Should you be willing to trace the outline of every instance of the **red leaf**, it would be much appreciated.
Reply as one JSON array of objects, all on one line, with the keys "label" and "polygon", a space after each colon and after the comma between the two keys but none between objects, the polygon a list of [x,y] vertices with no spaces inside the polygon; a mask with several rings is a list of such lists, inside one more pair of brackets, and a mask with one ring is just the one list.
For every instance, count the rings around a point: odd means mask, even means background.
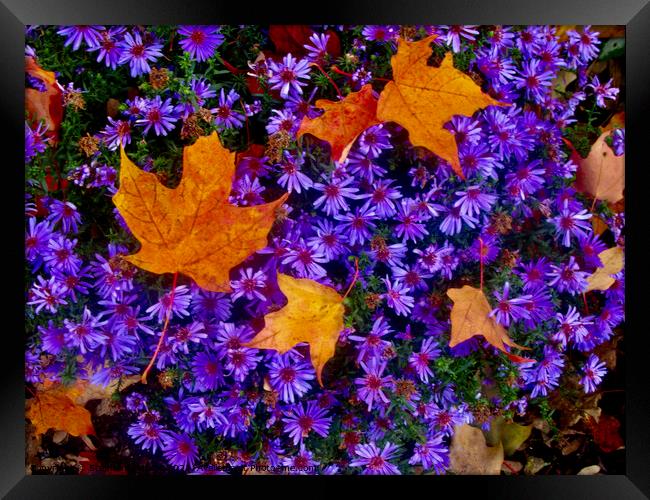
[{"label": "red leaf", "polygon": [[588,424],[592,431],[595,442],[603,452],[610,453],[623,447],[625,443],[622,438],[619,431],[620,423],[615,417],[602,414],[597,422],[592,418],[589,419]]},{"label": "red leaf", "polygon": [[304,56],[307,52],[303,45],[309,42],[309,37],[315,32],[306,25],[270,25],[269,32],[269,36],[275,47],[277,55],[284,55],[291,53],[293,56],[300,57]]}]

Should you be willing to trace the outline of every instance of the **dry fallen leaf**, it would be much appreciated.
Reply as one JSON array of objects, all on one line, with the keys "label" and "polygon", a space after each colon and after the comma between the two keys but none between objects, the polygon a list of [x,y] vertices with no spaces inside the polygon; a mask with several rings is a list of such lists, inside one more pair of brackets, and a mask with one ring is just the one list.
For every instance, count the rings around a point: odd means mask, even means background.
[{"label": "dry fallen leaf", "polygon": [[36,391],[34,397],[27,401],[26,416],[35,427],[35,434],[43,434],[51,428],[57,430],[64,431],[74,436],[81,436],[95,433],[91,420],[91,413],[81,405],[75,403],[68,394],[66,388],[59,386],[53,388]]},{"label": "dry fallen leaf", "polygon": [[599,473],[601,469],[599,465],[593,465],[585,467],[578,472],[577,475],[595,475]]},{"label": "dry fallen leaf", "polygon": [[616,203],[622,199],[625,185],[625,155],[616,156],[605,140],[612,132],[607,131],[602,133],[593,145],[587,158],[579,159],[575,185],[576,190],[600,200]]},{"label": "dry fallen leaf", "polygon": [[391,59],[393,81],[389,82],[381,93],[377,107],[377,117],[383,121],[393,121],[405,128],[409,133],[410,142],[415,146],[422,146],[449,162],[454,170],[460,177],[464,178],[458,157],[458,151],[454,135],[442,126],[455,115],[470,115],[482,108],[492,105],[507,106],[482,92],[480,87],[467,75],[453,67],[453,58],[451,52],[447,53],[438,68],[427,65],[427,61],[432,54],[430,46],[435,37],[434,35],[416,42],[399,39],[397,52]]},{"label": "dry fallen leaf", "polygon": [[319,382],[322,386],[322,370],[327,361],[334,355],[336,343],[344,326],[343,320],[344,310],[341,296],[332,288],[308,279],[300,279],[278,273],[278,286],[288,300],[287,304],[281,309],[265,315],[265,327],[245,346],[263,349],[274,349],[283,354],[302,341],[310,344],[311,361],[316,371]]},{"label": "dry fallen leaf", "polygon": [[55,73],[50,71],[45,70],[36,63],[33,57],[26,56],[25,59],[25,70],[27,74],[41,81],[44,85],[46,90],[43,93],[38,90],[30,88],[25,89],[25,105],[28,115],[33,121],[37,123],[43,120],[47,128],[46,136],[50,138],[53,144],[58,141],[58,133],[63,115],[63,94],[59,85],[56,80]]},{"label": "dry fallen leaf", "polygon": [[464,424],[460,426],[456,426],[452,440],[449,453],[450,465],[449,470],[455,474],[486,475],[499,475],[504,458],[504,454],[502,445],[500,440],[496,446],[490,447],[486,445],[486,441],[482,431],[478,428]]},{"label": "dry fallen leaf", "polygon": [[217,134],[213,132],[210,136],[200,138],[191,146],[185,148],[183,154],[183,177],[176,189],[170,189],[161,184],[153,173],[145,172],[133,164],[122,149],[121,156],[120,187],[112,199],[130,229],[142,245],[136,254],[125,257],[128,261],[143,269],[158,274],[179,272],[193,278],[200,287],[213,292],[231,292],[229,271],[267,244],[267,236],[275,219],[275,209],[286,200],[288,193],[271,203],[247,207],[236,207],[228,203],[235,167],[234,154],[222,146]]},{"label": "dry fallen leaf", "polygon": [[447,294],[454,303],[451,313],[451,338],[448,346],[452,347],[477,335],[481,335],[493,346],[503,352],[514,362],[534,362],[535,360],[521,357],[506,351],[505,345],[527,350],[528,348],[520,346],[511,340],[505,329],[489,316],[491,308],[483,292],[479,289],[466,285],[461,288],[448,289]]},{"label": "dry fallen leaf", "polygon": [[616,246],[603,251],[598,255],[604,267],[597,268],[595,272],[587,278],[588,286],[585,291],[598,290],[608,290],[616,280],[610,276],[617,273],[623,269],[624,259],[624,253],[621,247]]},{"label": "dry fallen leaf", "polygon": [[500,442],[502,444],[505,456],[510,456],[527,440],[531,433],[533,424],[525,426],[512,422],[508,422],[501,416],[492,419],[489,431],[487,432],[486,439],[488,443],[493,446]]},{"label": "dry fallen leaf", "polygon": [[341,162],[345,160],[354,141],[363,131],[379,122],[376,115],[377,107],[377,100],[373,95],[371,84],[365,84],[359,92],[352,92],[340,101],[332,101],[324,99],[316,101],[315,106],[325,111],[321,116],[314,118],[304,117],[297,134],[298,138],[307,133],[328,142],[331,146],[331,156],[333,160]]}]

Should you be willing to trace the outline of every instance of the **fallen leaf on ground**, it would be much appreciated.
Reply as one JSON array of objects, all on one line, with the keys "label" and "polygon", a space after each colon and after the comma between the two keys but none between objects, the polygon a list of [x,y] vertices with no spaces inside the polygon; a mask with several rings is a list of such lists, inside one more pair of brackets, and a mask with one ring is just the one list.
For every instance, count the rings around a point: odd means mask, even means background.
[{"label": "fallen leaf on ground", "polygon": [[56,80],[55,73],[44,69],[36,63],[33,57],[27,56],[25,59],[25,69],[26,73],[42,82],[46,89],[44,92],[30,88],[25,89],[26,108],[28,115],[33,121],[37,123],[43,120],[47,128],[46,136],[50,138],[53,144],[58,141],[58,134],[63,115],[63,94],[61,89]]},{"label": "fallen leaf on ground", "polygon": [[427,61],[432,54],[430,45],[436,36],[434,35],[416,42],[410,42],[399,38],[397,52],[391,59],[393,81],[389,82],[380,94],[377,110],[377,117],[383,121],[394,121],[409,131],[410,142],[415,146],[422,146],[450,163],[453,169],[460,177],[464,178],[458,157],[458,151],[454,135],[442,126],[455,115],[471,115],[480,109],[491,105],[508,106],[482,92],[481,88],[467,75],[453,67],[453,57],[451,51],[446,54],[439,67],[428,66]]},{"label": "fallen leaf on ground", "polygon": [[504,460],[501,470],[505,475],[517,474],[523,469],[523,465],[519,462],[514,461]]},{"label": "fallen leaf on ground", "polygon": [[599,465],[593,465],[585,467],[578,472],[577,475],[595,475],[599,473],[601,469]]},{"label": "fallen leaf on ground", "polygon": [[624,259],[624,253],[621,247],[616,246],[603,251],[598,255],[604,267],[597,268],[595,272],[587,278],[588,285],[585,291],[600,290],[604,291],[608,289],[614,284],[615,279],[610,276],[617,273],[623,269]]},{"label": "fallen leaf on ground", "polygon": [[607,131],[602,133],[592,146],[587,158],[579,159],[575,185],[576,190],[600,200],[615,203],[622,199],[625,186],[625,155],[616,156],[605,140],[612,132]]},{"label": "fallen leaf on ground", "polygon": [[524,467],[524,473],[527,475],[534,475],[538,473],[541,469],[550,464],[539,457],[528,457],[527,463]]},{"label": "fallen leaf on ground", "polygon": [[510,339],[505,329],[489,316],[491,308],[483,292],[479,289],[466,285],[461,288],[448,289],[447,294],[454,303],[451,312],[451,335],[449,346],[452,347],[477,335],[482,335],[490,344],[504,353],[514,362],[534,362],[535,360],[521,357],[506,351],[505,345],[527,350],[529,349],[519,345]]},{"label": "fallen leaf on ground", "polygon": [[235,207],[228,202],[235,168],[234,154],[222,146],[217,133],[213,132],[210,136],[200,138],[191,146],[185,147],[183,154],[183,175],[180,184],[173,190],[162,185],[155,174],[143,171],[133,164],[122,148],[119,191],[113,196],[114,203],[130,229],[141,244],[140,251],[124,258],[144,270],[158,274],[179,272],[193,278],[197,285],[207,290],[217,292],[231,292],[229,271],[267,244],[267,236],[275,219],[275,210],[287,199],[288,193],[271,203],[247,207]]},{"label": "fallen leaf on ground", "polygon": [[50,429],[64,431],[74,436],[81,436],[95,433],[91,420],[91,413],[81,405],[77,404],[69,397],[65,388],[61,387],[51,389],[36,391],[34,397],[27,401],[26,417],[31,421],[35,428],[35,434],[44,434]]},{"label": "fallen leaf on ground", "polygon": [[265,327],[249,342],[245,346],[261,349],[273,349],[281,353],[288,351],[298,343],[307,342],[310,347],[311,362],[316,370],[319,383],[322,387],[322,370],[327,361],[334,355],[336,343],[344,326],[343,320],[344,310],[341,296],[332,288],[309,279],[293,277],[278,273],[278,286],[288,301],[283,308],[265,315]]},{"label": "fallen leaf on ground", "polygon": [[492,446],[500,442],[503,446],[505,456],[510,456],[527,440],[531,433],[533,424],[525,426],[512,422],[507,422],[504,417],[498,416],[491,421],[490,429],[486,434],[487,443]]},{"label": "fallen leaf on ground", "polygon": [[490,475],[499,475],[504,458],[503,448],[500,442],[494,447],[487,446],[483,432],[478,428],[465,424],[460,426],[456,426],[452,440],[449,453],[450,465],[449,470],[455,474]]},{"label": "fallen leaf on ground", "polygon": [[302,120],[297,134],[300,138],[305,132],[329,143],[331,147],[331,156],[333,160],[341,162],[345,160],[354,141],[363,131],[380,122],[377,118],[377,100],[373,95],[371,84],[366,84],[357,92],[352,92],[340,101],[333,101],[322,99],[316,101],[315,106],[325,111],[322,115],[313,119],[306,116]]},{"label": "fallen leaf on ground", "polygon": [[601,414],[598,420],[590,418],[586,421],[591,430],[594,438],[594,441],[603,452],[610,453],[624,447],[625,443],[619,432],[620,426],[619,420],[612,416]]}]

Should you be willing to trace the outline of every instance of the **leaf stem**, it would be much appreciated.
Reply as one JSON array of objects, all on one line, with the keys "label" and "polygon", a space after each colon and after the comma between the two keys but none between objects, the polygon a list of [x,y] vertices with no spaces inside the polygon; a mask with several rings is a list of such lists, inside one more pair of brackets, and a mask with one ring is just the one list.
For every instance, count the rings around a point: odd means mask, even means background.
[{"label": "leaf stem", "polygon": [[481,237],[478,238],[479,242],[479,250],[480,272],[480,288],[481,292],[483,290],[484,276],[484,272],[483,253],[484,245],[483,241]]},{"label": "leaf stem", "polygon": [[166,335],[170,319],[172,314],[174,295],[177,282],[178,272],[175,272],[173,278],[172,288],[170,296],[170,306],[167,312],[163,328],[160,339],[158,343],[155,351],[148,365],[144,371],[141,377],[141,382],[146,385],[147,383],[147,376],[149,372],[153,366],[156,359],[158,355]]},{"label": "leaf stem", "polygon": [[355,257],[355,273],[352,281],[343,297],[344,300],[347,296],[348,296],[352,289],[358,278],[359,272],[358,262],[358,258]]}]

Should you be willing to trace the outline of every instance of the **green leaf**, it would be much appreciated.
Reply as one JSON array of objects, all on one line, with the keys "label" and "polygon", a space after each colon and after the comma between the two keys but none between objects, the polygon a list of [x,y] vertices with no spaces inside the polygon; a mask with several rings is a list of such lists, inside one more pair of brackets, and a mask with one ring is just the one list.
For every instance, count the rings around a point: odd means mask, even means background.
[{"label": "green leaf", "polygon": [[527,440],[531,433],[532,429],[532,425],[524,426],[512,422],[508,422],[502,417],[498,417],[492,420],[490,428],[486,435],[486,440],[489,446],[494,446],[500,442],[502,443],[505,455],[508,456],[512,454]]},{"label": "green leaf", "polygon": [[598,59],[602,61],[623,56],[625,52],[625,38],[612,38],[604,44]]}]

